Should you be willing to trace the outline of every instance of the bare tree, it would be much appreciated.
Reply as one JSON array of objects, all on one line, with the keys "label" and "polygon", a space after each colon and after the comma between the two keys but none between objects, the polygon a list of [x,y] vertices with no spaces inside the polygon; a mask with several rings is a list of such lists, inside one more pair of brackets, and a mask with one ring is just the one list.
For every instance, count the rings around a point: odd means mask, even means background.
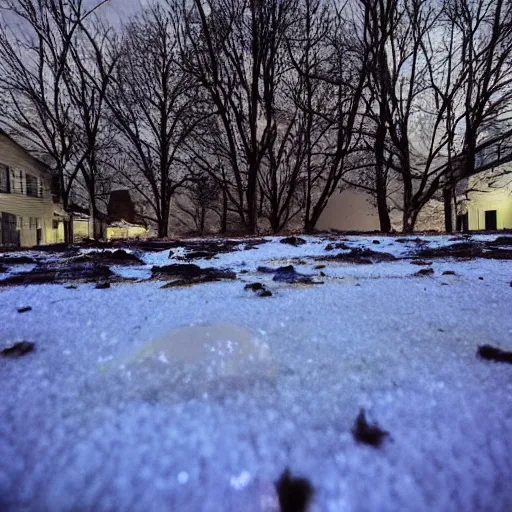
[{"label": "bare tree", "polygon": [[[194,229],[202,235],[205,231],[208,212],[212,212],[220,216],[219,207],[220,203],[219,198],[220,187],[218,181],[209,174],[205,173],[198,173],[191,177],[189,182],[176,202],[177,209],[184,214],[189,221],[192,221]],[[187,221],[182,223],[188,225]]]},{"label": "bare tree", "polygon": [[206,94],[216,117],[215,154],[222,157],[222,164],[230,176],[229,186],[226,190],[230,202],[236,210],[242,222],[252,234],[257,230],[259,177],[264,160],[276,136],[274,93],[276,81],[276,61],[284,33],[288,24],[294,0],[275,1],[271,0],[210,0],[203,2],[196,0],[188,13],[182,36],[182,48],[186,71],[196,79]]},{"label": "bare tree", "polygon": [[300,157],[304,179],[304,228],[307,233],[313,231],[331,196],[341,188],[343,176],[352,168],[362,132],[360,111],[366,79],[367,52],[359,43],[355,18],[346,5],[338,9],[334,3],[327,3],[320,0],[303,0],[300,6],[300,18],[295,36],[290,40],[290,53],[299,77],[294,100],[299,108],[303,153]]},{"label": "bare tree", "polygon": [[168,231],[171,199],[188,178],[184,161],[187,157],[183,150],[185,141],[199,122],[193,111],[194,100],[193,83],[189,75],[184,73],[179,60],[180,54],[176,37],[176,20],[180,15],[180,6],[174,2],[167,10],[157,4],[145,10],[127,26],[121,42],[121,55],[114,76],[108,99],[113,121],[119,131],[125,152],[131,163],[124,177],[146,201],[152,212],[147,218],[157,223],[159,237],[167,237]]},{"label": "bare tree", "polygon": [[441,10],[426,0],[364,0],[365,10],[365,44],[370,54],[370,84],[375,108],[372,120],[375,126],[372,137],[375,141],[374,152],[376,180],[388,178],[391,169],[401,188],[402,229],[406,232],[412,232],[420,212],[442,186],[448,170],[446,153],[452,141],[456,123],[448,130],[451,108],[462,83],[461,74],[454,80],[454,62],[438,59],[439,45],[435,39]]},{"label": "bare tree", "polygon": [[[0,86],[4,99],[2,111],[3,121],[11,132],[23,139],[35,150],[52,158],[59,185],[64,208],[68,209],[71,189],[88,149],[81,145],[80,119],[72,105],[65,80],[73,45],[86,19],[107,0],[102,1],[92,8],[86,8],[84,0],[2,0],[3,15],[0,30]],[[72,239],[72,223],[66,223],[65,237],[68,242]]]},{"label": "bare tree", "polygon": [[96,18],[93,23],[82,25],[79,35],[81,39],[75,38],[75,43],[71,46],[69,63],[64,78],[72,105],[77,113],[81,129],[81,137],[79,143],[85,156],[79,164],[84,186],[88,192],[88,200],[93,229],[93,238],[98,238],[101,234],[97,220],[98,212],[97,198],[106,194],[111,189],[108,185],[109,175],[107,161],[115,150],[115,136],[112,125],[107,118],[107,96],[119,55],[114,44],[112,29]]},{"label": "bare tree", "polygon": [[452,219],[453,215],[454,191],[458,181],[469,177],[487,168],[498,167],[512,158],[510,148],[503,147],[510,139],[512,133],[510,127],[512,108],[512,4],[505,0],[449,0],[445,6],[446,23],[459,42],[456,54],[462,64],[464,83],[460,107],[463,136],[457,151],[455,169],[451,169],[451,178],[445,188],[445,227],[447,232],[451,232],[453,228]]}]

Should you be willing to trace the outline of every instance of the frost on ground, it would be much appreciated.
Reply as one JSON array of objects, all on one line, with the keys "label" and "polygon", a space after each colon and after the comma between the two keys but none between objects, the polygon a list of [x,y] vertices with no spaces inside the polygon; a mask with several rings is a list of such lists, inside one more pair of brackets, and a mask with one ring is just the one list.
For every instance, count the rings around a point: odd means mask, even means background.
[{"label": "frost on ground", "polygon": [[[0,357],[0,511],[278,511],[280,507],[275,484],[287,469],[313,486],[310,511],[512,511],[512,365],[481,359],[475,354],[481,344],[512,350],[512,263],[506,252],[512,249],[506,240],[496,244],[498,259],[493,259],[493,237],[473,237],[479,258],[439,256],[434,250],[423,263],[414,257],[421,251],[451,246],[448,237],[403,238],[381,237],[317,237],[293,245],[272,237],[253,243],[237,239],[217,252],[213,241],[206,252],[198,240],[197,246],[124,247],[137,258],[101,259],[118,277],[108,289],[95,289],[95,283],[75,276],[67,283],[0,286],[0,349],[19,341],[35,342],[34,350],[18,357]],[[29,251],[0,256],[0,283],[11,276],[61,265],[95,257],[93,250],[77,248],[61,252]],[[236,273],[236,279],[163,288],[167,281],[151,268],[186,263]],[[355,440],[352,430],[362,408],[369,425],[377,424],[388,433],[378,448]],[[289,265],[318,284],[292,284],[274,279],[276,269]],[[256,281],[273,293],[262,297],[243,288]],[[394,255],[396,260],[354,252],[365,249]],[[415,275],[421,268],[431,268],[434,272]],[[351,254],[350,258],[329,258],[334,254]],[[353,255],[373,261],[355,262]],[[18,308],[33,308],[19,314]]]}]

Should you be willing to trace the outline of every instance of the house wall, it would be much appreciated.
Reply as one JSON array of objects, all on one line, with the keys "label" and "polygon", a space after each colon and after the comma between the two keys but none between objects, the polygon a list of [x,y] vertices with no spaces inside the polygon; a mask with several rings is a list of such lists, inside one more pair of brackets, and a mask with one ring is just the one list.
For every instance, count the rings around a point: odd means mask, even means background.
[{"label": "house wall", "polygon": [[75,241],[82,241],[80,240],[91,238],[92,222],[87,218],[81,219],[73,218],[73,237]]},{"label": "house wall", "polygon": [[493,187],[489,187],[481,177],[476,180],[470,181],[470,188],[477,188],[482,191],[469,192],[468,196],[467,207],[469,230],[485,230],[485,210],[497,210],[497,229],[512,229],[512,185],[510,176],[505,176],[498,183],[494,183]]},{"label": "house wall", "polygon": [[[30,156],[24,149],[2,133],[0,133],[0,165],[9,167],[11,189],[11,193],[0,193],[0,211],[17,216],[17,228],[20,233],[20,246],[30,246],[36,244],[37,228],[42,229],[42,236],[41,243],[49,243],[54,235],[53,230],[53,204],[50,185],[50,177],[46,168],[35,159]],[[30,197],[26,195],[26,174],[34,176],[42,187],[42,197]]]},{"label": "house wall", "polygon": [[45,243],[49,244],[58,243],[62,243],[65,241],[64,224],[63,220],[55,220],[56,228],[53,227],[53,220],[52,222],[52,226],[46,230],[46,234]]},{"label": "house wall", "polygon": [[105,240],[119,239],[142,238],[146,238],[148,235],[148,231],[145,227],[141,226],[131,226],[123,227],[109,226],[105,228]]}]

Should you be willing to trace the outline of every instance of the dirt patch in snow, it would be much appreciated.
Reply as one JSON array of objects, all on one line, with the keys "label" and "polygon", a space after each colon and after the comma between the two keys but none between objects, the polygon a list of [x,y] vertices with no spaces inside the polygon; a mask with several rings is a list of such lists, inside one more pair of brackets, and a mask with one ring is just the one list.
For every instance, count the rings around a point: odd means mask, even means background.
[{"label": "dirt patch in snow", "polygon": [[32,342],[24,341],[20,341],[9,345],[1,350],[0,349],[0,354],[4,357],[15,358],[20,357],[34,350],[35,344]]},{"label": "dirt patch in snow", "polygon": [[489,241],[489,245],[494,246],[512,246],[512,236],[501,236],[495,239],[497,240],[490,242]]},{"label": "dirt patch in snow", "polygon": [[0,286],[8,286],[38,284],[60,284],[68,282],[95,282],[99,280],[107,280],[124,281],[125,279],[115,275],[107,266],[96,263],[68,263],[60,264],[46,263],[37,265],[34,269],[29,272],[14,274],[5,279],[0,281]]},{"label": "dirt patch in snow", "polygon": [[163,286],[166,288],[180,286],[184,286],[209,282],[214,282],[224,280],[236,280],[236,274],[231,271],[212,268],[202,268],[194,264],[173,264],[164,266],[155,266],[151,269],[153,279],[166,280],[169,282]]},{"label": "dirt patch in snow", "polygon": [[143,261],[135,255],[124,250],[120,249],[113,251],[92,251],[72,259],[72,263],[98,263],[108,265],[144,265]]},{"label": "dirt patch in snow", "polygon": [[318,261],[336,261],[357,264],[369,264],[387,261],[395,261],[396,257],[388,253],[374,251],[370,249],[355,248],[347,252],[340,253],[330,256],[321,256],[314,259]]},{"label": "dirt patch in snow", "polygon": [[306,240],[300,237],[292,236],[288,237],[287,237],[280,240],[280,243],[294,246],[298,246],[303,245],[307,243]]},{"label": "dirt patch in snow", "polygon": [[354,437],[357,442],[366,444],[378,448],[381,444],[385,437],[386,437],[390,434],[383,430],[376,424],[369,424],[366,418],[364,409],[361,410],[356,420],[352,432]]},{"label": "dirt patch in snow", "polygon": [[25,256],[5,256],[0,258],[0,265],[8,265],[29,264],[36,264],[37,260],[31,257]]},{"label": "dirt patch in snow", "polygon": [[339,243],[329,243],[325,248],[326,251],[331,251],[336,249],[339,250],[350,250],[350,247],[346,244],[342,242],[337,242]]},{"label": "dirt patch in snow", "polygon": [[314,281],[314,275],[309,275],[298,273],[292,265],[287,266],[283,266],[276,269],[270,267],[262,266],[257,267],[257,271],[263,273],[269,273],[273,274],[273,281],[286,283],[291,284],[324,284],[321,282]]},{"label": "dirt patch in snow", "polygon": [[483,345],[479,347],[477,352],[478,356],[484,359],[493,361],[498,362],[504,362],[512,364],[512,352],[488,345]]},{"label": "dirt patch in snow", "polygon": [[292,477],[289,470],[286,469],[275,484],[276,491],[278,495],[279,503],[281,512],[305,512],[308,510],[309,504],[314,493],[314,490],[310,482],[305,478]]},{"label": "dirt patch in snow", "polygon": [[499,248],[495,246],[504,244],[497,244],[495,240],[494,242],[462,242],[443,247],[423,249],[417,255],[418,257],[431,259],[434,258],[447,258],[447,257],[463,259],[469,259],[482,258],[489,259],[512,260],[512,250]]}]

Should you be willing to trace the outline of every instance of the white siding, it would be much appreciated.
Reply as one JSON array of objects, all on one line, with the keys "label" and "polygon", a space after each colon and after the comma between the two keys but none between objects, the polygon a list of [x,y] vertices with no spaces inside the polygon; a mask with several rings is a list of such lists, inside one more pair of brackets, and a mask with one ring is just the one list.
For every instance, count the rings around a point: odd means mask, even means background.
[{"label": "white siding", "polygon": [[[52,229],[53,211],[54,206],[51,195],[51,184],[49,172],[43,165],[29,155],[26,151],[0,132],[0,163],[10,168],[11,193],[0,193],[0,212],[6,212],[22,218],[18,221],[20,228],[20,241],[22,246],[36,245],[36,228],[39,223],[42,230],[42,243],[47,243],[47,231]],[[26,192],[26,173],[38,178],[38,183],[42,184],[42,197],[27,197]]]}]

